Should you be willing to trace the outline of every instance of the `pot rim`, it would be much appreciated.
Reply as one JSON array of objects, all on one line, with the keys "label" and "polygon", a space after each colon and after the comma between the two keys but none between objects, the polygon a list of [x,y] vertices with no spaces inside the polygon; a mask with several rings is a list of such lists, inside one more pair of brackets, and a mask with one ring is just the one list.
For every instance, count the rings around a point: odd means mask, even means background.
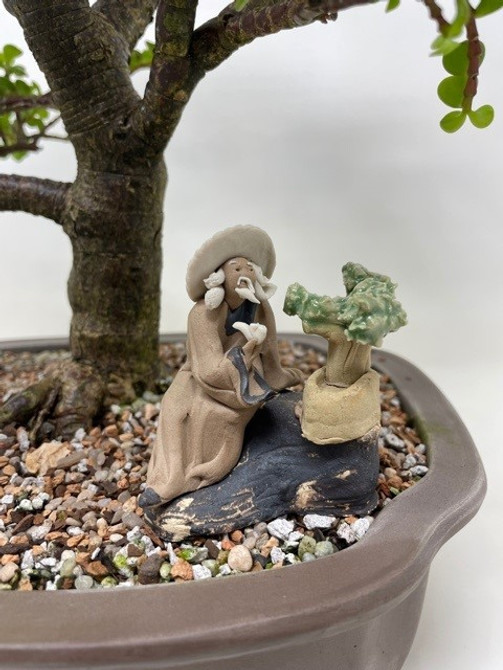
[{"label": "pot rim", "polygon": [[[372,367],[392,378],[404,407],[428,447],[429,471],[421,483],[402,493],[380,512],[363,540],[332,556],[283,569],[181,585],[158,585],[90,591],[28,592],[2,592],[0,659],[9,659],[10,667],[56,667],[67,662],[71,654],[85,668],[104,667],[122,662],[123,667],[141,660],[144,668],[162,659],[173,667],[204,659],[238,656],[245,648],[265,649],[282,646],[316,634],[322,636],[360,625],[406,598],[421,582],[439,548],[474,516],[483,499],[487,485],[484,470],[471,436],[448,400],[418,368],[399,356],[380,350],[373,350]],[[67,346],[67,339],[0,342],[0,349],[43,349]],[[282,334],[278,337],[322,349],[322,339],[299,334]],[[185,335],[162,336],[161,341],[177,341]]]}]

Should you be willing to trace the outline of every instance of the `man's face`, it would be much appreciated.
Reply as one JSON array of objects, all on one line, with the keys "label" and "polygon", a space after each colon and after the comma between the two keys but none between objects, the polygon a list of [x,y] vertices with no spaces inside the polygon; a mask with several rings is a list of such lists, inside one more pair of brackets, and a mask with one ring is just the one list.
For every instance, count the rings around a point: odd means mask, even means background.
[{"label": "man's face", "polygon": [[233,309],[246,299],[256,303],[260,302],[255,295],[255,291],[256,273],[250,261],[243,257],[237,257],[228,260],[222,267],[225,275],[225,280],[223,285],[225,292],[225,298],[228,303]]}]

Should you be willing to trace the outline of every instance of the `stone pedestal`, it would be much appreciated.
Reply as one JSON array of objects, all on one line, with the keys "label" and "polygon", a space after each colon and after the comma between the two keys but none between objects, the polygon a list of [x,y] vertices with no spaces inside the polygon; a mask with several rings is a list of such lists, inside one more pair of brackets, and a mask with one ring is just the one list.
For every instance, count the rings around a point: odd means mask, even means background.
[{"label": "stone pedestal", "polygon": [[214,535],[251,525],[261,521],[268,521],[288,513],[324,513],[338,516],[367,514],[377,506],[376,488],[379,468],[377,440],[379,417],[362,438],[338,444],[319,446],[303,437],[299,420],[295,415],[295,406],[302,397],[301,393],[286,392],[277,396],[258,411],[247,427],[241,457],[233,471],[220,482],[184,495],[164,505],[144,506],[145,517],[164,540],[180,541],[192,535]]}]

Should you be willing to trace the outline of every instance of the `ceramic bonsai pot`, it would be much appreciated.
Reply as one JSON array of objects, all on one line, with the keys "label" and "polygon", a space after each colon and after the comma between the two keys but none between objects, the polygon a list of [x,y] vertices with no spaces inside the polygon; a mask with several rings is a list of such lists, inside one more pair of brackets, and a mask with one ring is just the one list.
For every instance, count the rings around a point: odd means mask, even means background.
[{"label": "ceramic bonsai pot", "polygon": [[[485,474],[475,446],[455,411],[431,381],[411,364],[393,354],[374,351],[373,366],[392,377],[404,405],[428,447],[430,471],[422,481],[399,496],[381,512],[362,541],[332,556],[286,569],[181,585],[157,585],[126,589],[21,593],[3,592],[0,619],[0,668],[126,669],[245,670],[299,670],[314,666],[318,670],[399,670],[411,647],[420,615],[431,561],[442,545],[471,519],[483,500],[486,485]],[[296,336],[292,339],[319,346],[319,339]]]}]

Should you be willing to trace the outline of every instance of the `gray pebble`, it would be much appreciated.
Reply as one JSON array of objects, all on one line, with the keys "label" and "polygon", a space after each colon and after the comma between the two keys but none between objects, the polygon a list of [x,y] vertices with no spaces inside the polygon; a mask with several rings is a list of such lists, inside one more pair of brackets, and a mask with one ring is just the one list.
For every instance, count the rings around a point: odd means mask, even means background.
[{"label": "gray pebble", "polygon": [[73,572],[76,566],[76,562],[75,558],[69,558],[64,560],[60,568],[60,573],[61,577],[66,578],[73,576]]},{"label": "gray pebble", "polygon": [[329,541],[322,541],[317,543],[314,551],[314,555],[318,558],[324,557],[330,555],[334,553],[334,545]]},{"label": "gray pebble", "polygon": [[208,559],[204,561],[203,561],[201,565],[209,569],[212,574],[212,576],[216,576],[218,574],[220,565],[219,567],[218,561],[217,561],[213,559]]},{"label": "gray pebble", "polygon": [[302,561],[304,556],[307,553],[314,555],[315,548],[317,543],[315,539],[307,535],[305,535],[303,539],[300,541],[297,554]]},{"label": "gray pebble", "polygon": [[302,557],[302,562],[308,562],[316,560],[316,556],[312,553],[308,552],[305,552]]},{"label": "gray pebble", "polygon": [[159,574],[161,578],[162,579],[166,580],[170,578],[171,571],[172,567],[170,563],[167,562],[163,562],[160,567],[159,570]]},{"label": "gray pebble", "polygon": [[405,448],[405,442],[400,438],[392,432],[388,432],[385,436],[385,442],[387,445],[400,450]]},{"label": "gray pebble", "polygon": [[404,470],[410,469],[411,468],[416,465],[417,461],[414,455],[410,454],[408,454],[405,459],[402,466]]},{"label": "gray pebble", "polygon": [[420,477],[425,475],[429,470],[430,469],[426,466],[422,465],[417,465],[413,467],[412,467],[410,471],[413,477],[414,476],[418,476]]},{"label": "gray pebble", "polygon": [[94,581],[92,577],[87,575],[83,575],[76,578],[74,583],[75,589],[80,590],[87,590],[93,588],[94,584]]}]

